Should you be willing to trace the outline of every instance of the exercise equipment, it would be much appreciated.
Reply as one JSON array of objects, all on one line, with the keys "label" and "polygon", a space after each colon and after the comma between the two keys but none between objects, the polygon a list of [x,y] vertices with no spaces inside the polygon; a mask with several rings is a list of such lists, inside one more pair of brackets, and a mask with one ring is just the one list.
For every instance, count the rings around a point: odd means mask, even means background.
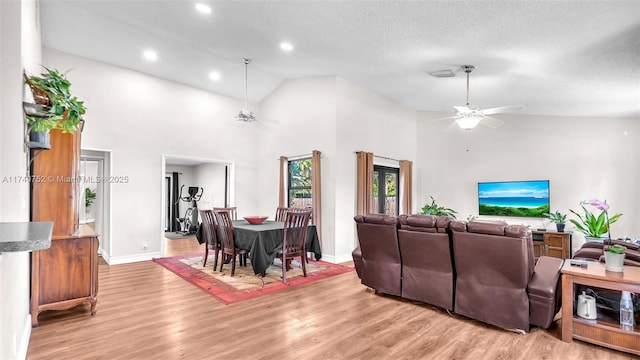
[{"label": "exercise equipment", "polygon": [[184,217],[178,217],[176,218],[181,225],[182,230],[176,232],[185,235],[192,235],[197,232],[199,223],[198,220],[198,210],[197,201],[199,201],[203,193],[203,187],[198,187],[188,186],[187,195],[183,197],[183,192],[185,185],[181,185],[179,200],[190,203],[190,207],[185,212]]}]

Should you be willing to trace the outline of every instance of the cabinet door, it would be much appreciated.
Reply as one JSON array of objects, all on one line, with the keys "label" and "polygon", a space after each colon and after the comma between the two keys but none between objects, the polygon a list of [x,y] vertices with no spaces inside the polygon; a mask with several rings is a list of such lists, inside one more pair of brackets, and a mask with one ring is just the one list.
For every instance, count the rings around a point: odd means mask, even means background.
[{"label": "cabinet door", "polygon": [[563,234],[544,234],[544,255],[558,258],[563,259],[568,258],[568,242],[564,240],[568,237]]},{"label": "cabinet door", "polygon": [[537,260],[540,256],[544,255],[544,251],[543,250],[544,246],[544,242],[542,241],[533,241],[534,258]]},{"label": "cabinet door", "polygon": [[40,251],[39,262],[40,275],[39,284],[39,304],[46,304],[92,296],[94,284],[93,263],[95,257],[92,253],[91,238],[71,238],[52,240],[51,248]]}]

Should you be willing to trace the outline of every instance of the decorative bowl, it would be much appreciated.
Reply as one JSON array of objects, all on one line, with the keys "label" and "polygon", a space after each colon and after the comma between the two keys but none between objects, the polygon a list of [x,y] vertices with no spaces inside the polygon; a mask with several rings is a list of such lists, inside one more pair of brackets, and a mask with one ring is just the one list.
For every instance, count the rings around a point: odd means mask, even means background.
[{"label": "decorative bowl", "polygon": [[269,216],[245,216],[244,219],[251,224],[256,225],[262,224],[268,217]]}]

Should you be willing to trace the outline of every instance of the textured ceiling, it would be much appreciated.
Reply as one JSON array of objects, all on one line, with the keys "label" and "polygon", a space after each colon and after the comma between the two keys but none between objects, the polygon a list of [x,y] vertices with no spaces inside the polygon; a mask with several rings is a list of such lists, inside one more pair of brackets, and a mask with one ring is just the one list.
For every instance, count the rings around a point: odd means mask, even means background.
[{"label": "textured ceiling", "polygon": [[[43,46],[113,64],[211,91],[240,98],[244,98],[244,57],[250,57],[248,94],[251,101],[260,101],[286,79],[334,75],[364,86],[417,110],[454,112],[452,105],[465,105],[466,79],[459,69],[462,64],[476,65],[470,84],[470,102],[483,108],[524,103],[525,114],[575,116],[640,117],[640,1],[366,1],[201,1],[210,5],[213,11],[208,15],[195,12],[194,1],[154,1],[40,0]],[[141,51],[153,47],[159,54],[158,62],[150,63],[142,59]],[[444,69],[453,70],[457,76],[449,78],[433,78],[428,72]],[[296,47],[289,54],[281,51],[278,44],[286,39]],[[207,75],[213,69],[223,74],[220,82],[212,82]]]}]

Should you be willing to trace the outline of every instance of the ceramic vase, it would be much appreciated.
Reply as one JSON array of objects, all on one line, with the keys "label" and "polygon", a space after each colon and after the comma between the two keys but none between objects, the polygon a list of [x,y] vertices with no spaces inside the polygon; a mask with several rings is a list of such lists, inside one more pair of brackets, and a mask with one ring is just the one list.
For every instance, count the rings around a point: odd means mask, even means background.
[{"label": "ceramic vase", "polygon": [[596,238],[597,237],[591,237],[585,236],[586,243],[587,242],[594,242],[603,243],[604,239],[605,239],[604,237],[600,237]]},{"label": "ceramic vase", "polygon": [[624,261],[625,255],[624,253],[620,254],[615,254],[605,250],[604,252],[605,262],[605,270],[615,272],[623,272],[624,268]]}]

